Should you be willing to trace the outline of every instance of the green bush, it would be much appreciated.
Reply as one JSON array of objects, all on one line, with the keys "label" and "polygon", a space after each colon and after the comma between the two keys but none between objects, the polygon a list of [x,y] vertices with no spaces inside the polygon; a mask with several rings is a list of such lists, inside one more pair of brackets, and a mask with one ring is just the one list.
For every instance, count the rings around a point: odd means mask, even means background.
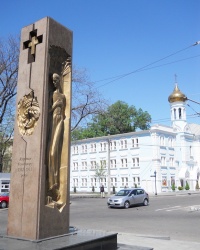
[{"label": "green bush", "polygon": [[179,185],[178,190],[183,190],[183,188],[184,187],[180,186]]},{"label": "green bush", "polygon": [[187,181],[186,180],[185,190],[189,190],[190,188],[190,187]]},{"label": "green bush", "polygon": [[174,192],[176,188],[175,186],[175,183],[173,183],[171,188]]}]

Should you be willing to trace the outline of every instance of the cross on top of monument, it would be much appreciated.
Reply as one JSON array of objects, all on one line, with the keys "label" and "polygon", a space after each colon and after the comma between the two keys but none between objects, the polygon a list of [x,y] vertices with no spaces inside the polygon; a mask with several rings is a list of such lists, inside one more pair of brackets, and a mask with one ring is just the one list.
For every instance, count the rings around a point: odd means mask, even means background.
[{"label": "cross on top of monument", "polygon": [[30,35],[30,39],[27,41],[23,43],[24,47],[24,49],[25,49],[29,48],[28,63],[31,63],[35,61],[36,51],[36,45],[40,43],[42,43],[43,35],[37,36],[37,30],[32,30],[34,31],[31,31],[29,35]]}]

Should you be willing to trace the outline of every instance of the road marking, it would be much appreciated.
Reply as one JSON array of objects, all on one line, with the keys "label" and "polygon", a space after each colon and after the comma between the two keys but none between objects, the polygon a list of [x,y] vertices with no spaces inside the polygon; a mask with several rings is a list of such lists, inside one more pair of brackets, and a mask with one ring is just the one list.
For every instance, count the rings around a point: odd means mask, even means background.
[{"label": "road marking", "polygon": [[188,207],[181,207],[168,210],[165,211],[170,212],[176,210],[189,208],[191,206],[186,206]]},{"label": "road marking", "polygon": [[174,209],[179,208],[181,207],[179,206],[175,206],[173,207],[169,207],[155,210],[155,211],[159,211],[164,210],[176,208]]},{"label": "road marking", "polygon": [[169,212],[177,210],[188,210],[188,209],[192,211],[195,211],[200,210],[200,205],[189,205],[191,206],[187,206],[183,207],[181,206],[167,207],[159,209],[154,210],[157,212],[158,211],[164,211]]}]

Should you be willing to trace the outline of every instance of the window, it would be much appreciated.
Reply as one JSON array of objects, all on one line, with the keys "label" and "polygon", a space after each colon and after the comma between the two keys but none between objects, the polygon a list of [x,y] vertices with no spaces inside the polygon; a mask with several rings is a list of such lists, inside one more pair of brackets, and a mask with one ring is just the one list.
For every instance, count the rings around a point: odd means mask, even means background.
[{"label": "window", "polygon": [[114,187],[112,186],[117,187],[117,178],[110,178],[111,182],[111,187]]},{"label": "window", "polygon": [[82,145],[82,153],[87,153],[87,145]]},{"label": "window", "polygon": [[138,157],[136,158],[132,158],[133,167],[138,167],[139,165],[139,158]]},{"label": "window", "polygon": [[138,138],[133,138],[132,141],[132,147],[138,147]]},{"label": "window", "polygon": [[97,179],[95,178],[91,178],[91,186],[97,187]]},{"label": "window", "polygon": [[110,162],[110,167],[112,168],[116,168],[116,159],[112,159]]},{"label": "window", "polygon": [[179,119],[182,119],[182,111],[180,107],[178,110],[179,115]]},{"label": "window", "polygon": [[166,187],[167,185],[167,177],[166,176],[162,176],[162,186]]},{"label": "window", "polygon": [[88,162],[84,161],[82,163],[82,170],[87,170],[87,163]]},{"label": "window", "polygon": [[170,137],[168,140],[168,145],[169,147],[173,147],[173,141],[174,143],[173,138]]},{"label": "window", "polygon": [[106,185],[106,178],[100,178],[100,183],[104,185],[105,188]]},{"label": "window", "polygon": [[73,154],[78,154],[78,146],[73,146]]},{"label": "window", "polygon": [[161,136],[160,139],[160,144],[161,146],[165,146],[165,140],[164,136]]},{"label": "window", "polygon": [[73,187],[78,187],[78,178],[73,178]]},{"label": "window", "polygon": [[110,149],[112,150],[116,150],[116,141],[111,141],[110,144]]},{"label": "window", "polygon": [[166,166],[166,158],[165,157],[161,157],[161,166]]},{"label": "window", "polygon": [[82,181],[82,187],[87,187],[87,178],[83,178],[81,179]]},{"label": "window", "polygon": [[105,168],[106,166],[106,160],[100,160],[100,166]]},{"label": "window", "polygon": [[126,149],[127,147],[127,140],[121,140],[120,143],[120,148],[122,149]]},{"label": "window", "polygon": [[101,151],[106,151],[106,145],[107,143],[105,141],[104,143],[100,143]]},{"label": "window", "polygon": [[174,166],[174,159],[175,158],[171,157],[169,159],[170,166]]},{"label": "window", "polygon": [[92,143],[94,144],[91,144],[91,152],[96,152],[96,143]]},{"label": "window", "polygon": [[140,177],[136,177],[138,176],[134,177],[133,176],[133,181],[134,187],[136,184],[137,187],[140,186]]},{"label": "window", "polygon": [[123,187],[128,187],[128,177],[121,177],[121,183]]},{"label": "window", "polygon": [[90,162],[91,164],[91,169],[96,169],[96,164],[97,166],[96,161],[92,161]]},{"label": "window", "polygon": [[127,167],[127,158],[123,158],[122,160],[121,158],[121,167],[123,168]]},{"label": "window", "polygon": [[78,170],[78,162],[73,162],[73,170]]}]

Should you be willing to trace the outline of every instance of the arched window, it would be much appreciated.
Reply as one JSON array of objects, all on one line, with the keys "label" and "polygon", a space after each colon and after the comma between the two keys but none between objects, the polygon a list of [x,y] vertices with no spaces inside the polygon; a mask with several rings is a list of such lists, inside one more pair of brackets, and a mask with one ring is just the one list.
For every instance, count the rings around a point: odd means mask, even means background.
[{"label": "arched window", "polygon": [[182,119],[182,112],[181,108],[178,109],[179,119]]}]

